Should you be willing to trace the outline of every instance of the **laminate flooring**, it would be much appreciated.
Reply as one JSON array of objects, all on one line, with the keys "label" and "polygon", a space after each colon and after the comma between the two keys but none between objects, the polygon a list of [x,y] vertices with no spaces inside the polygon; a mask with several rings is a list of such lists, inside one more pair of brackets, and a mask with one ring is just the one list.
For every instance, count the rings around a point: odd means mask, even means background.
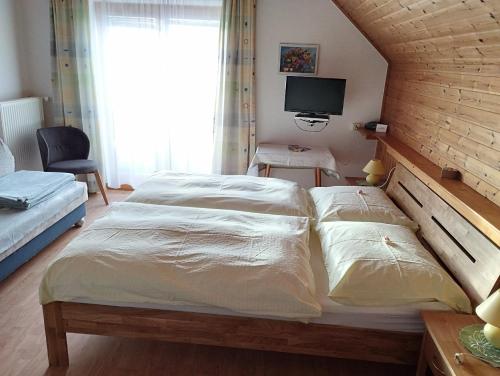
[{"label": "laminate flooring", "polygon": [[[171,343],[143,340],[105,337],[76,334],[68,334],[68,341],[70,365],[67,369],[49,368],[47,358],[41,306],[38,301],[38,286],[46,266],[82,229],[72,228],[0,284],[0,376],[70,375],[108,376],[121,375],[222,375],[226,376],[249,375],[285,375],[290,376],[317,375],[340,376],[363,375],[411,375],[416,373],[414,367],[268,352]],[[86,227],[107,211],[100,194],[92,194],[87,205]],[[121,201],[131,192],[109,190],[109,201]]]}]

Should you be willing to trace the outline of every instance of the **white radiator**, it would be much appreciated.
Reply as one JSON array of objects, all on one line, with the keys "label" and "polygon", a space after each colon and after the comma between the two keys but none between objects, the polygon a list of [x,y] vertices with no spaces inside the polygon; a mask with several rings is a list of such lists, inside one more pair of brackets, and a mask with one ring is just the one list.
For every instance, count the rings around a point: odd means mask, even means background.
[{"label": "white radiator", "polygon": [[36,137],[36,129],[43,127],[43,107],[42,98],[24,98],[16,100],[0,102],[0,136],[8,146],[14,156],[16,170],[42,170],[42,165]]}]

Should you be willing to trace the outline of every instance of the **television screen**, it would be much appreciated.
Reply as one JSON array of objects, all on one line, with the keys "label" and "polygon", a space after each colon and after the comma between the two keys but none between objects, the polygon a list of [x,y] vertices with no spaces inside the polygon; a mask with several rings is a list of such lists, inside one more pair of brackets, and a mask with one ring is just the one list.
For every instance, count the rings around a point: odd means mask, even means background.
[{"label": "television screen", "polygon": [[292,76],[287,76],[285,100],[285,111],[337,115],[342,115],[343,109],[346,80],[344,79],[308,77]]}]

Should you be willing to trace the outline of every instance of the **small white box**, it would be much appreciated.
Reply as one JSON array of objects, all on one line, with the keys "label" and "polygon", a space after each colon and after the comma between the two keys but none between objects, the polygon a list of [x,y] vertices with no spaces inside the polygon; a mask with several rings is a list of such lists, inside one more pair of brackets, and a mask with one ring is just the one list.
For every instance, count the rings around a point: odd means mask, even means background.
[{"label": "small white box", "polygon": [[376,126],[376,127],[375,131],[377,132],[386,133],[388,128],[388,125],[379,123]]}]

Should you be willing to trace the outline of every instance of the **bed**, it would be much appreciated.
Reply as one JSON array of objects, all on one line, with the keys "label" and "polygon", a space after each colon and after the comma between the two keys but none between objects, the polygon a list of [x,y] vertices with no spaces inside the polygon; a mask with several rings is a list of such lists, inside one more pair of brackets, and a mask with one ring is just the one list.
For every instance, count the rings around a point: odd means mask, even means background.
[{"label": "bed", "polygon": [[[63,283],[47,284],[46,278],[42,284],[41,289],[49,362],[50,366],[66,366],[68,362],[66,332],[146,338],[171,341],[307,354],[396,363],[415,364],[421,339],[421,322],[417,319],[421,309],[447,309],[441,305],[433,303],[410,305],[396,309],[350,307],[345,304],[332,304],[324,295],[325,275],[314,234],[310,241],[311,263],[316,288],[314,292],[324,314],[315,317],[310,311],[307,316],[279,317],[267,308],[257,312],[237,312],[238,308],[234,309],[214,308],[207,304],[196,305],[168,304],[152,300],[140,305],[127,299],[110,301],[109,295],[101,301],[94,298],[86,299],[83,293],[76,299],[72,296],[64,295],[64,289],[54,293]],[[430,210],[438,203],[446,207],[446,203],[399,165],[388,189],[388,193],[421,227],[422,236],[431,244],[438,257],[450,270],[471,298],[476,302],[487,297],[498,284],[498,271],[492,270],[491,261],[498,261],[498,252],[477,230],[452,211],[440,210],[446,217],[435,219],[438,215]],[[466,228],[467,237],[474,236],[476,244],[473,248],[466,240],[459,246],[464,237],[463,231],[457,234],[454,230],[456,221]],[[92,231],[110,231],[105,222],[100,222]],[[236,195],[245,202],[245,208],[252,197],[243,192]],[[55,275],[70,275],[62,267]],[[276,214],[267,214],[282,222],[287,221]],[[249,225],[256,218],[247,213]],[[296,221],[292,220],[292,228],[301,228]],[[83,251],[77,247],[72,250],[70,245],[70,253]],[[47,299],[47,291],[51,291],[52,297]],[[303,279],[309,284],[306,272]],[[230,211],[238,208],[224,208]],[[183,213],[189,216],[189,209]],[[154,235],[158,240],[159,232]]]},{"label": "bed", "polygon": [[68,229],[81,222],[85,215],[85,203],[87,199],[87,190],[85,184],[75,182],[73,176],[69,174],[62,174],[44,173],[36,171],[15,171],[15,159],[7,146],[0,137],[0,282],[7,277]]}]

